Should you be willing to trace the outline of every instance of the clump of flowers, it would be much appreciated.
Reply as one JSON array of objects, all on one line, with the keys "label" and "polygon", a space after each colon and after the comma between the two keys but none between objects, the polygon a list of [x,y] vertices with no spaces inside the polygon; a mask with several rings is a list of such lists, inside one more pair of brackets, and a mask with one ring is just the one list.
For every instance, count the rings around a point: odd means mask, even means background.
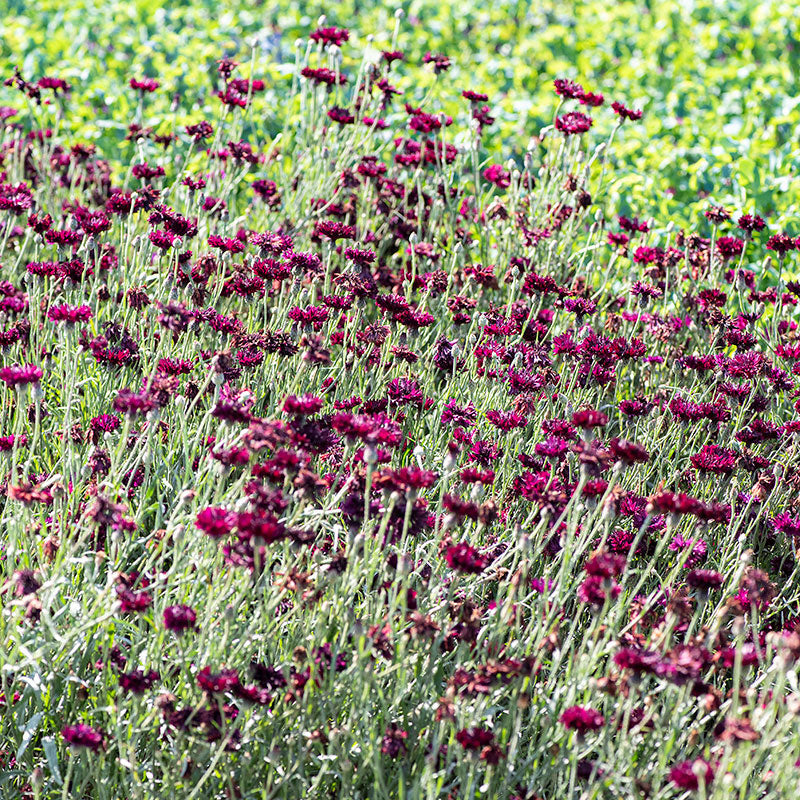
[{"label": "clump of flowers", "polygon": [[142,796],[239,797],[543,797],[660,795],[779,796],[794,779],[791,767],[771,759],[765,741],[796,749],[800,736],[793,673],[800,658],[798,595],[800,392],[798,233],[765,202],[736,208],[727,187],[702,184],[712,196],[690,225],[635,209],[615,146],[632,151],[663,122],[636,101],[612,98],[563,76],[547,87],[548,124],[509,143],[498,134],[513,100],[470,84],[457,51],[395,49],[405,34],[362,33],[324,20],[303,35],[284,70],[267,60],[276,48],[260,39],[247,60],[226,48],[203,75],[179,80],[155,58],[131,64],[123,86],[112,87],[123,117],[110,127],[102,103],[75,104],[67,77],[10,72],[4,88],[19,108],[1,108],[0,197],[0,595],[5,636],[0,683],[0,768],[13,796],[121,796],[131,782]]}]

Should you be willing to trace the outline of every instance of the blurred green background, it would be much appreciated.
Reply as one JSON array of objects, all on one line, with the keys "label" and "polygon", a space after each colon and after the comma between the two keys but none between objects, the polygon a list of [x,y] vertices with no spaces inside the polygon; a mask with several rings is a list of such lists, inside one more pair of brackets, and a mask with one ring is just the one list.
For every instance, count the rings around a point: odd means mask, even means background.
[{"label": "blurred green background", "polygon": [[[145,123],[167,127],[214,114],[218,104],[210,102],[216,60],[225,54],[248,64],[252,44],[258,56],[253,74],[268,81],[266,104],[277,120],[291,90],[295,39],[307,36],[324,12],[329,24],[350,28],[352,35],[344,50],[344,67],[354,73],[364,47],[385,48],[390,42],[397,7],[405,11],[397,46],[407,54],[396,82],[406,93],[402,100],[420,100],[427,86],[416,67],[427,50],[447,53],[454,67],[437,81],[431,108],[460,109],[463,87],[487,91],[496,121],[487,140],[488,156],[520,159],[531,136],[551,120],[555,104],[551,80],[562,75],[581,81],[587,88],[645,111],[643,122],[624,125],[615,148],[612,193],[621,210],[694,224],[711,201],[761,213],[777,224],[787,224],[800,196],[797,176],[800,130],[800,16],[794,3],[772,0],[715,2],[469,2],[450,0],[414,0],[396,3],[347,0],[334,4],[229,0],[161,3],[143,0],[98,4],[84,0],[0,3],[4,19],[0,41],[0,59],[5,78],[17,65],[28,79],[48,74],[66,78],[73,86],[68,123],[76,141],[95,141],[112,160],[135,113],[137,98],[127,85],[129,77],[156,76],[163,85],[157,96],[147,98]],[[0,103],[22,108],[18,121],[28,114],[19,94],[2,87]],[[613,125],[613,114],[607,109],[594,114],[600,136]],[[172,105],[175,92],[183,97],[181,109]]]}]

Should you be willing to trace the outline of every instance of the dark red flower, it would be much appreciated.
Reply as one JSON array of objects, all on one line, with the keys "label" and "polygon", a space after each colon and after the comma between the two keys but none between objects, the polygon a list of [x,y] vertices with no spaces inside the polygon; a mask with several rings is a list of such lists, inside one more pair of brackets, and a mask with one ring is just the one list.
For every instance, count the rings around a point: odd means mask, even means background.
[{"label": "dark red flower", "polygon": [[620,102],[614,101],[612,104],[612,108],[615,114],[617,114],[621,119],[634,120],[638,120],[642,118],[643,114],[642,110],[633,110],[628,108]]},{"label": "dark red flower", "polygon": [[445,552],[445,558],[447,563],[450,567],[458,572],[470,574],[480,574],[486,567],[490,560],[467,542],[461,542],[447,548]]},{"label": "dark red flower", "polygon": [[449,69],[451,65],[450,58],[443,54],[437,53],[426,52],[423,57],[423,64],[433,64],[434,71],[437,75]]},{"label": "dark red flower", "polygon": [[339,47],[349,40],[350,33],[347,29],[332,27],[319,27],[308,36],[311,40],[319,43],[326,47],[333,45]]},{"label": "dark red flower", "polygon": [[713,570],[705,569],[693,569],[687,575],[687,584],[693,588],[708,592],[713,589],[718,589],[722,586],[724,579],[720,573]]},{"label": "dark red flower", "polygon": [[739,228],[749,234],[763,230],[766,226],[766,223],[763,218],[756,214],[756,215],[745,214],[738,219],[737,224]]},{"label": "dark red flower", "polygon": [[775,251],[781,258],[791,250],[797,249],[797,241],[784,232],[772,235],[766,243],[766,249]]},{"label": "dark red flower", "polygon": [[603,428],[608,422],[608,418],[605,413],[592,409],[586,409],[574,413],[572,416],[572,424],[576,427],[584,429],[589,429],[597,427]]},{"label": "dark red flower", "polygon": [[580,112],[574,111],[555,118],[555,129],[567,135],[578,135],[586,132],[591,128],[593,121],[591,117]]},{"label": "dark red flower", "polygon": [[560,719],[563,725],[569,730],[577,731],[579,734],[584,735],[589,732],[600,730],[605,725],[605,719],[599,712],[589,707],[575,705],[568,708],[561,715]]},{"label": "dark red flower", "polygon": [[462,96],[467,99],[471,102],[475,103],[480,102],[486,102],[489,100],[489,96],[486,94],[478,92],[471,90],[462,90]]},{"label": "dark red flower", "polygon": [[669,772],[669,778],[671,782],[681,789],[696,791],[700,786],[701,780],[705,786],[709,786],[713,782],[714,776],[714,772],[712,767],[705,759],[698,758],[693,760],[680,762],[671,768]]},{"label": "dark red flower", "polygon": [[579,83],[563,78],[558,78],[553,81],[555,92],[566,99],[578,99],[582,97],[584,93],[584,89]]},{"label": "dark red flower", "polygon": [[728,475],[732,473],[736,467],[737,452],[715,445],[706,445],[696,454],[692,455],[690,459],[693,466],[701,472],[709,472]]},{"label": "dark red flower", "polygon": [[221,693],[234,690],[240,686],[238,674],[235,670],[229,669],[224,669],[217,673],[212,673],[209,666],[205,666],[198,674],[196,678],[198,685],[205,691],[211,693]]},{"label": "dark red flower", "polygon": [[409,734],[395,723],[387,726],[382,740],[381,753],[388,756],[389,758],[396,759],[407,752],[406,740]]},{"label": "dark red flower", "polygon": [[646,449],[638,444],[624,439],[612,438],[609,443],[609,448],[615,459],[625,465],[632,465],[638,463],[646,463],[650,460],[650,456]]},{"label": "dark red flower", "polygon": [[636,674],[649,673],[654,673],[661,659],[660,655],[655,651],[640,649],[636,647],[623,647],[616,652],[613,658],[614,663],[621,669],[627,669]]},{"label": "dark red flower", "polygon": [[165,608],[163,615],[163,619],[165,628],[176,633],[181,633],[187,630],[194,630],[196,626],[196,612],[190,606],[184,605],[176,605]]},{"label": "dark red flower", "polygon": [[479,750],[494,743],[494,734],[487,729],[480,727],[471,727],[473,728],[459,730],[456,734],[456,740],[465,750]]},{"label": "dark red flower", "polygon": [[316,236],[323,237],[335,241],[339,239],[354,239],[356,234],[356,228],[337,221],[325,220],[320,220],[315,224],[314,233]]},{"label": "dark red flower", "polygon": [[296,416],[304,416],[313,415],[321,410],[323,403],[323,399],[312,395],[306,395],[299,397],[292,395],[288,395],[284,402],[283,409],[285,413]]},{"label": "dark red flower", "polygon": [[346,125],[351,124],[355,122],[355,118],[353,114],[346,109],[339,107],[333,107],[327,112],[327,116],[333,121],[339,123],[337,124]]},{"label": "dark red flower", "polygon": [[126,691],[136,694],[141,694],[150,689],[160,677],[158,672],[153,670],[146,671],[139,669],[129,672],[120,674],[118,680],[120,687]]},{"label": "dark red flower", "polygon": [[626,565],[626,557],[614,553],[601,552],[589,558],[584,566],[584,570],[587,574],[607,578],[619,576],[623,571]]},{"label": "dark red flower", "polygon": [[599,93],[594,93],[590,91],[584,91],[577,99],[582,105],[586,105],[592,107],[598,107],[604,105],[605,99],[603,95]]}]

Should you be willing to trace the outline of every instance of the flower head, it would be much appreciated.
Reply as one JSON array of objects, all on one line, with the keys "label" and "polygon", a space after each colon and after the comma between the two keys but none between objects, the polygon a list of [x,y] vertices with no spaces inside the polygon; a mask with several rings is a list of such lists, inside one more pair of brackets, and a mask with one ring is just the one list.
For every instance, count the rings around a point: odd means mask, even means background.
[{"label": "flower head", "polygon": [[568,708],[563,712],[560,718],[561,722],[567,729],[577,731],[580,735],[599,730],[605,725],[605,718],[597,711],[589,707],[576,705]]},{"label": "flower head", "polygon": [[591,128],[593,121],[591,117],[580,112],[574,111],[555,118],[555,129],[563,133],[567,136],[572,135],[578,135],[586,132]]},{"label": "flower head", "polygon": [[104,737],[101,731],[83,723],[62,728],[61,734],[64,739],[71,747],[78,748],[86,748],[95,752],[102,750],[105,746]]},{"label": "flower head", "polygon": [[196,626],[196,613],[193,608],[187,605],[176,605],[165,608],[163,614],[163,619],[165,628],[176,633],[182,633],[188,630],[194,630]]}]

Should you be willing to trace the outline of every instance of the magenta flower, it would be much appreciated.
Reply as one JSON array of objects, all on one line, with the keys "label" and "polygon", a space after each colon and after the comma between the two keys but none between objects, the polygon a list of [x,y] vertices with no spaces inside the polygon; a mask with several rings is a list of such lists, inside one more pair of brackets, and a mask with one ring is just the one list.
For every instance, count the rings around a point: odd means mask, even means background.
[{"label": "magenta flower", "polygon": [[42,369],[32,364],[25,365],[14,365],[7,367],[0,368],[0,380],[4,382],[10,388],[16,388],[26,386],[31,384],[35,385],[38,384],[43,375]]},{"label": "magenta flower", "polygon": [[70,306],[66,304],[52,305],[48,311],[48,317],[51,321],[58,322],[63,322],[71,325],[80,322],[85,322],[92,318],[93,315],[91,309],[88,305],[74,306]]},{"label": "magenta flower", "polygon": [[510,172],[499,165],[491,165],[483,170],[483,176],[488,182],[493,184],[499,188],[504,189],[509,187],[511,176]]},{"label": "magenta flower", "polygon": [[444,54],[427,52],[423,55],[423,64],[432,64],[435,74],[439,74],[449,69],[451,65],[451,61],[449,57]]},{"label": "magenta flower", "polygon": [[95,752],[102,750],[105,746],[104,737],[101,731],[83,723],[76,724],[78,725],[64,727],[61,732],[63,738],[71,747],[78,748],[86,748]]},{"label": "magenta flower", "polygon": [[563,725],[569,730],[573,730],[582,735],[599,730],[605,725],[605,719],[599,712],[592,708],[576,705],[568,708],[564,711],[560,718]]},{"label": "magenta flower", "polygon": [[230,534],[236,524],[236,515],[232,512],[226,509],[218,507],[208,507],[199,512],[195,523],[196,527],[204,533],[212,538],[221,538]]}]

